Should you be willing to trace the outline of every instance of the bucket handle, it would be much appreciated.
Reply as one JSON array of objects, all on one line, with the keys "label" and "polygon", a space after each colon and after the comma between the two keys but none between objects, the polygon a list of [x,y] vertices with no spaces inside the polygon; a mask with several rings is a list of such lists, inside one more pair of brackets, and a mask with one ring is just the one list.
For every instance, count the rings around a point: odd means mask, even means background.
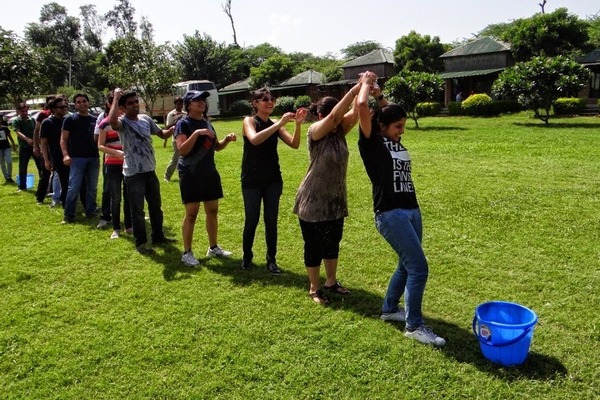
[{"label": "bucket handle", "polygon": [[485,339],[479,335],[476,329],[477,317],[478,316],[474,316],[473,320],[472,325],[473,332],[477,338],[481,343],[495,347],[502,347],[514,344],[522,339],[532,330],[532,326],[527,327],[519,336],[508,341],[503,343],[492,343],[487,339]]}]

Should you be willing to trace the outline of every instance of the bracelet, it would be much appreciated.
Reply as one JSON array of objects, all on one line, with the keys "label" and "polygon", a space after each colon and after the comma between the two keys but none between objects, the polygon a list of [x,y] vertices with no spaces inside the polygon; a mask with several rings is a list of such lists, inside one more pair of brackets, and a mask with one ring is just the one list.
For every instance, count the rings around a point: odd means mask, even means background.
[{"label": "bracelet", "polygon": [[381,95],[375,98],[377,99],[375,100],[380,101],[384,99],[384,95],[382,94],[379,94]]}]

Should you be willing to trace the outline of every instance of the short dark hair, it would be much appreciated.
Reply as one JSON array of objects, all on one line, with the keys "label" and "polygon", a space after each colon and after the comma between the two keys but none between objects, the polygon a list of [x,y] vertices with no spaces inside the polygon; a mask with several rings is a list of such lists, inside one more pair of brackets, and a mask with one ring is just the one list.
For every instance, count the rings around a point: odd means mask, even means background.
[{"label": "short dark hair", "polygon": [[57,105],[62,102],[66,102],[66,99],[60,96],[56,96],[48,102],[48,107],[51,111],[52,110],[56,109]]},{"label": "short dark hair", "polygon": [[73,96],[73,102],[76,103],[76,99],[79,97],[83,97],[84,98],[89,102],[89,98],[87,94],[83,93],[78,93]]},{"label": "short dark hair", "polygon": [[125,90],[119,99],[118,102],[119,107],[124,107],[126,104],[127,100],[131,97],[137,97],[137,93],[135,91],[131,90]]},{"label": "short dark hair", "polygon": [[50,102],[57,96],[54,94],[46,96],[45,101],[46,106],[49,106]]},{"label": "short dark hair", "polygon": [[25,102],[22,102],[18,103],[16,107],[16,111],[19,111],[23,109],[24,108],[28,108],[28,106]]},{"label": "short dark hair", "polygon": [[174,104],[181,103],[183,104],[183,98],[180,96],[175,96],[174,99]]}]

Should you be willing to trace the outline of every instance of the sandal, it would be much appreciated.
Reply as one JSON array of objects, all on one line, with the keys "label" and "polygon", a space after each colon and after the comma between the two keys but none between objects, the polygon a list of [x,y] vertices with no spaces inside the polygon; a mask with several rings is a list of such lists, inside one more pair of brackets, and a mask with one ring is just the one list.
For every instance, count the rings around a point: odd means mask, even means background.
[{"label": "sandal", "polygon": [[315,292],[311,293],[309,293],[309,297],[316,303],[323,305],[326,305],[329,301],[321,289],[320,291],[320,289]]},{"label": "sandal", "polygon": [[331,286],[325,286],[324,284],[324,288],[329,291],[332,292],[336,293],[340,295],[347,295],[351,293],[348,289],[341,285],[339,281],[337,281]]}]

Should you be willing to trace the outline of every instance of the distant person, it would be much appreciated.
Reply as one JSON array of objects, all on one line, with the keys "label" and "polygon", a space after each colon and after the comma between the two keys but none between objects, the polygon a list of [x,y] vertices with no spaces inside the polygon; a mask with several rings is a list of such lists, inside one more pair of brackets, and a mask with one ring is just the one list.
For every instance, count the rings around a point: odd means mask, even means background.
[{"label": "distant person", "polygon": [[321,289],[320,278],[320,264],[324,262],[326,273],[325,289],[332,293],[346,295],[351,292],[337,281],[337,273],[339,246],[343,234],[344,218],[348,216],[346,178],[349,152],[345,136],[357,122],[357,115],[353,102],[360,90],[369,90],[366,78],[364,74],[358,83],[351,88],[340,101],[332,97],[324,97],[317,104],[317,121],[308,128],[308,146],[310,163],[306,175],[300,185],[295,200],[294,211],[298,216],[304,242],[304,260],[310,284],[309,295],[314,302],[324,305],[330,301]]},{"label": "distant person", "polygon": [[[171,127],[175,127],[176,123],[187,113],[183,109],[183,100],[181,96],[176,96],[174,99],[175,108],[168,113],[166,119],[166,124],[165,128],[170,129]],[[165,182],[169,182],[173,174],[177,168],[179,158],[179,154],[175,138],[174,137],[172,141],[173,153],[171,159],[167,167],[165,172],[164,177]],[[167,140],[165,139],[165,145]]]},{"label": "distant person", "polygon": [[74,222],[77,198],[85,181],[86,192],[85,201],[85,214],[88,219],[96,216],[97,198],[97,189],[99,173],[99,156],[94,129],[97,119],[89,113],[89,96],[84,93],[78,93],[73,96],[76,112],[65,117],[61,135],[61,148],[63,156],[63,163],[70,167],[68,189],[64,207],[64,216],[63,223],[70,223]]},{"label": "distant person", "polygon": [[[19,103],[16,108],[18,114],[16,119],[13,121],[12,126],[17,136],[19,145],[19,168],[18,172],[19,176],[19,180],[18,191],[27,191],[27,173],[29,161],[33,158],[38,170],[39,176],[42,176],[43,171],[39,170],[43,167],[41,158],[35,157],[33,150],[34,141],[33,140],[33,136],[35,125],[35,120],[28,115],[29,108],[26,103]],[[40,201],[36,193],[36,197],[39,204]]]},{"label": "distant person", "polygon": [[460,92],[458,92],[456,96],[456,102],[462,102],[463,100],[463,95],[462,91]]},{"label": "distant person", "polygon": [[[275,103],[275,99],[267,88],[263,88],[254,91],[252,97],[252,105],[255,110],[255,116],[244,117],[243,128],[244,151],[243,151],[241,180],[245,214],[243,236],[243,261],[240,269],[246,270],[252,268],[253,251],[252,249],[256,230],[260,217],[262,203],[265,228],[266,252],[266,269],[273,274],[278,274],[282,272],[276,262],[277,244],[277,227],[279,207],[279,201],[282,193],[283,185],[277,150],[279,139],[294,150],[299,148],[302,124],[307,114],[307,109],[299,109],[296,114],[288,112],[283,115],[280,120],[274,122],[269,117],[273,111]],[[295,128],[293,136],[286,130],[285,125],[290,121],[295,119]]]},{"label": "distant person", "polygon": [[185,214],[182,224],[183,252],[181,260],[185,265],[193,267],[200,264],[192,250],[192,245],[194,229],[201,201],[203,203],[205,214],[205,223],[209,245],[206,256],[226,258],[230,257],[232,253],[218,246],[218,204],[223,195],[220,176],[216,168],[214,157],[215,152],[223,149],[231,142],[237,140],[235,133],[230,133],[223,139],[219,141],[214,128],[207,117],[208,109],[207,97],[211,94],[206,91],[202,92],[193,90],[187,92],[183,97],[183,103],[187,115],[177,122],[174,136],[180,156],[178,166],[180,191],[185,210]]},{"label": "distant person", "polygon": [[60,189],[54,189],[54,195],[59,194],[58,200],[53,197],[51,207],[55,207],[61,204],[64,206],[68,190],[70,167],[64,164],[60,143],[62,128],[65,116],[68,114],[68,103],[66,98],[59,95],[49,102],[48,107],[51,112],[51,116],[42,121],[40,129],[40,147],[44,162],[45,169],[54,173],[58,177]]},{"label": "distant person", "polygon": [[11,151],[17,151],[17,146],[11,134],[11,131],[5,123],[4,118],[0,115],[0,168],[4,177],[6,183],[12,184],[16,182],[12,178],[12,156]]},{"label": "distant person", "polygon": [[[379,101],[380,109],[371,114],[368,104],[368,92],[361,91],[358,98],[358,104],[360,120],[359,131],[359,150],[367,173],[372,184],[373,206],[376,228],[398,255],[398,261],[389,283],[383,302],[381,319],[387,321],[406,322],[405,336],[423,343],[444,347],[446,341],[424,324],[421,307],[423,295],[428,276],[428,264],[422,246],[422,220],[411,175],[411,160],[407,150],[400,142],[407,118],[405,110],[398,105],[388,104],[386,100]],[[399,307],[399,300],[404,293],[406,310]]]},{"label": "distant person", "polygon": [[148,115],[140,114],[138,97],[135,91],[124,91],[120,89],[115,89],[113,101],[109,115],[110,126],[119,133],[124,155],[123,172],[130,204],[132,223],[136,249],[141,254],[148,255],[154,253],[154,249],[149,246],[147,242],[144,208],[144,198],[148,204],[148,210],[152,232],[152,244],[165,244],[175,242],[170,238],[166,238],[163,229],[163,213],[161,207],[160,183],[156,174],[156,160],[152,140],[152,134],[164,139],[172,134],[173,128],[166,130],[161,129]]},{"label": "distant person", "polygon": [[[118,133],[111,127],[108,115],[106,115],[98,125],[98,149],[104,153],[104,175],[109,193],[109,205],[113,231],[109,239],[115,239],[120,237],[121,231],[121,221],[120,217],[121,201],[123,197],[125,233],[133,233],[129,198],[126,193],[126,186],[123,174],[123,163],[124,157],[123,148]],[[109,109],[109,111],[115,96],[112,91],[107,94],[106,103]]]},{"label": "distant person", "polygon": [[[101,169],[103,180],[102,191],[101,196],[100,217],[99,221],[96,227],[98,229],[103,229],[107,227],[112,220],[111,209],[111,194],[109,186],[109,180],[106,175],[107,168],[105,168],[107,155],[103,152],[102,156]],[[98,143],[101,128],[100,125],[103,121],[106,129],[106,125],[110,125],[107,119],[114,96],[113,92],[111,90],[107,95],[105,102],[104,109],[97,117],[96,124],[94,130],[96,140]]]},{"label": "distant person", "polygon": [[[57,95],[50,95],[45,97],[45,102],[43,106],[43,110],[38,113],[35,119],[34,135],[33,137],[34,141],[33,146],[34,157],[41,159],[43,164],[43,159],[40,148],[40,130],[42,122],[51,115],[51,111],[49,108],[49,104]],[[52,173],[51,171],[45,168],[41,168],[36,196],[38,204],[43,204],[43,201],[47,194],[50,186]]]}]

